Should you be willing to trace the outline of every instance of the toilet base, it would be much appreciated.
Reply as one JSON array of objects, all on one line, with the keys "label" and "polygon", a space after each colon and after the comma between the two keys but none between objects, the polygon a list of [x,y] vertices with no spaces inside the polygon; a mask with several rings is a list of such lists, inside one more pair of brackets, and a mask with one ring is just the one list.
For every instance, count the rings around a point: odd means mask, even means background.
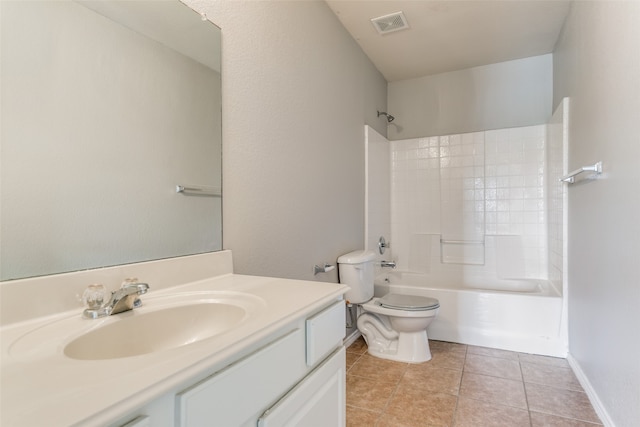
[{"label": "toilet base", "polygon": [[363,334],[368,346],[368,353],[375,357],[401,362],[410,363],[422,363],[431,360],[432,356],[429,347],[426,331],[411,333],[400,333],[396,343],[390,345],[375,341],[370,345],[366,335]]},{"label": "toilet base", "polygon": [[431,360],[432,356],[429,348],[428,337],[425,329],[411,332],[398,332],[392,329],[387,318],[370,313],[365,313],[358,318],[358,328],[362,334],[368,346],[368,353],[375,357],[396,361],[408,363],[422,363]]}]

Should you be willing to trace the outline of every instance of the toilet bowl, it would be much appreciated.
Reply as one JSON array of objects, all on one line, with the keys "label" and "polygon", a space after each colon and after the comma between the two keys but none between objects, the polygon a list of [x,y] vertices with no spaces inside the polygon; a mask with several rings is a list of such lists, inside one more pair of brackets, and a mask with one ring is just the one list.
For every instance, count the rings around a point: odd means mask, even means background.
[{"label": "toilet bowl", "polygon": [[345,299],[352,304],[357,304],[359,313],[357,326],[367,343],[369,354],[376,357],[403,362],[420,363],[431,359],[426,329],[435,317],[439,307],[438,300],[426,297],[392,293],[379,297],[373,297],[374,283],[374,268],[375,254],[371,251],[354,251],[338,258],[340,281],[352,288],[345,295]]},{"label": "toilet bowl", "polygon": [[[413,363],[420,363],[432,359],[428,343],[427,328],[435,317],[439,307],[437,299],[408,295],[388,294],[381,298],[374,298],[370,301],[361,305],[362,314],[358,318],[357,325],[367,342],[369,353],[377,357],[398,361]],[[386,304],[386,299],[401,300],[407,303]]]}]

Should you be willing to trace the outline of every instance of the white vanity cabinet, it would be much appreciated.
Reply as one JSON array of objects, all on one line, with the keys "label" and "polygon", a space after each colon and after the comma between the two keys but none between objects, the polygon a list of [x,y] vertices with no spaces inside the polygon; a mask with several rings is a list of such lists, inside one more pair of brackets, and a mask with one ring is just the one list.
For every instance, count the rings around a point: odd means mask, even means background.
[{"label": "white vanity cabinet", "polygon": [[345,347],[340,347],[317,368],[273,406],[264,413],[258,420],[258,427],[273,427],[282,426],[293,427],[297,426],[312,427],[345,426]]},{"label": "white vanity cabinet", "polygon": [[[198,427],[209,426],[232,427],[257,426],[261,427],[298,426],[339,427],[345,425],[345,351],[343,346],[345,309],[344,300],[335,301],[316,312],[297,320],[273,335],[269,342],[246,356],[230,362],[226,367],[171,394],[173,400],[166,396],[131,415],[129,421],[138,417],[148,416],[153,426]],[[172,411],[168,410],[167,405],[173,405]],[[173,411],[173,420],[168,419]]]},{"label": "white vanity cabinet", "polygon": [[[0,425],[16,427],[155,427],[212,426],[216,427],[273,426],[332,427],[345,425],[345,355],[343,346],[345,314],[344,293],[349,289],[345,284],[234,274],[230,250],[186,257],[0,283],[0,296],[4,302],[0,324],[0,384]],[[107,277],[120,284],[123,277],[146,277],[152,284],[151,291],[144,295],[142,307],[105,319],[89,320],[81,318],[81,309],[69,295],[70,288],[84,289],[87,283],[99,283]],[[147,342],[147,352],[133,356],[107,354],[103,357],[80,359],[67,355],[65,349],[79,338],[118,323],[127,322],[127,332],[102,334],[100,345],[86,344],[92,355],[99,355],[102,347],[117,346],[126,350],[133,340]],[[53,307],[31,304],[34,292],[61,301]],[[3,310],[10,306],[28,306],[34,309],[25,314],[20,310]],[[199,317],[204,303],[215,316]],[[186,307],[181,318],[175,317],[175,307]],[[143,322],[149,312],[158,322]]]}]

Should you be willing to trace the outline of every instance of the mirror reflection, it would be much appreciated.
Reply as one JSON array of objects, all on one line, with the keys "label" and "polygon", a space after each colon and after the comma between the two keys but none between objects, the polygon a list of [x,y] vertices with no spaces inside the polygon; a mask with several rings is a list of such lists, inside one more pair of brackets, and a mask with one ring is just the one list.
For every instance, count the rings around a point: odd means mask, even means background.
[{"label": "mirror reflection", "polygon": [[[178,1],[0,1],[1,32],[2,90],[0,179],[0,281],[214,251],[222,249],[221,189],[221,122],[220,29]],[[197,195],[176,192],[176,185],[212,188],[214,195]]]}]

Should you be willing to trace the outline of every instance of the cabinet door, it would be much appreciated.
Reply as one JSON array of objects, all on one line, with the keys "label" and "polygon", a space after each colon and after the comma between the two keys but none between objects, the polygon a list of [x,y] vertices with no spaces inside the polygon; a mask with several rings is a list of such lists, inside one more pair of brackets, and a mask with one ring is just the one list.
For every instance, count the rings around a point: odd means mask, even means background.
[{"label": "cabinet door", "polygon": [[325,358],[334,349],[341,345],[345,334],[345,302],[341,300],[310,318],[306,320],[306,360],[308,366],[313,366],[318,362]]},{"label": "cabinet door", "polygon": [[345,396],[345,347],[340,347],[317,368],[313,371],[272,407],[264,413],[258,421],[258,427],[282,427],[286,426],[293,427],[297,426],[314,427],[344,427],[346,423],[345,412],[346,405]]},{"label": "cabinet door", "polygon": [[250,356],[233,364],[223,371],[202,381],[177,395],[177,418],[179,427],[195,427],[208,426],[235,427],[247,425],[255,425],[255,421],[265,408],[297,383],[298,379],[303,376],[307,369],[304,360],[304,335],[303,330],[297,329]]},{"label": "cabinet door", "polygon": [[141,416],[129,422],[122,426],[123,427],[151,427],[151,425],[149,417],[145,416]]}]

